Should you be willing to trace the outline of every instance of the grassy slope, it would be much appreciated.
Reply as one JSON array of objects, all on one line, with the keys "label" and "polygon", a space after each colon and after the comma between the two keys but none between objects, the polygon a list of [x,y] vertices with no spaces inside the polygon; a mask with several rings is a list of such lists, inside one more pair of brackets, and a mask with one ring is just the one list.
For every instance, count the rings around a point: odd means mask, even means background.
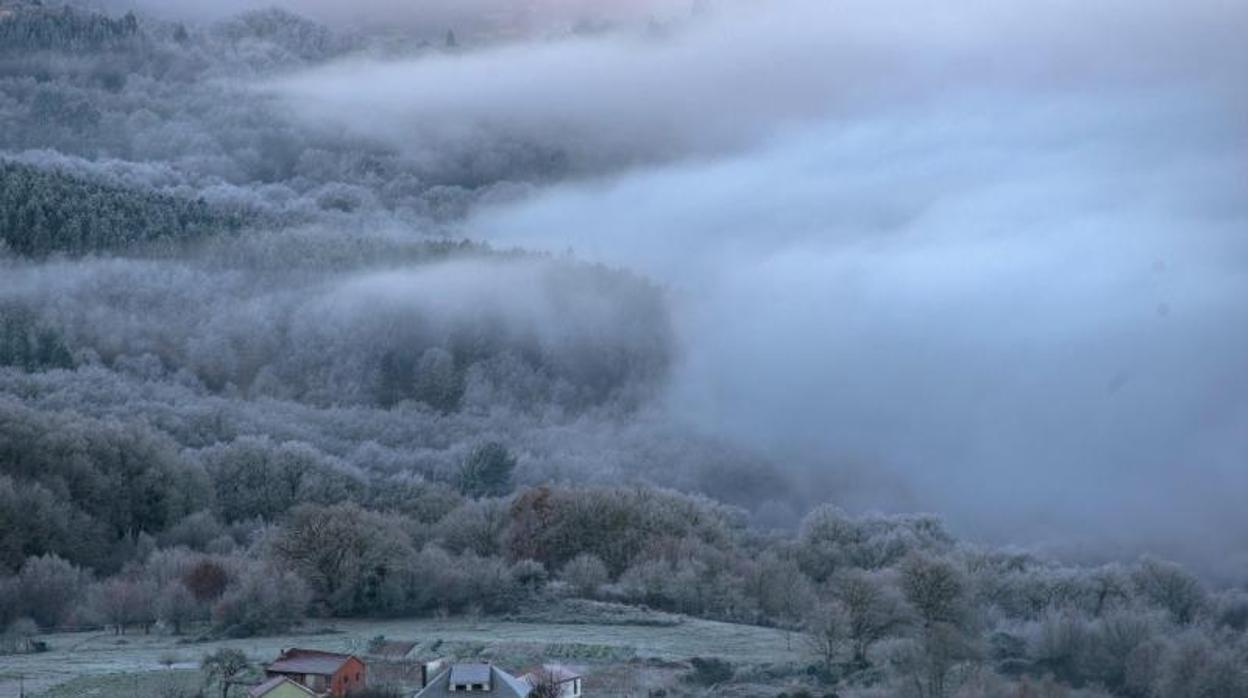
[{"label": "grassy slope", "polygon": [[[151,672],[152,681],[165,671],[160,659],[171,652],[181,660],[174,669],[193,669],[202,655],[224,646],[239,648],[255,661],[269,660],[283,647],[304,646],[330,650],[358,651],[375,635],[418,640],[425,647],[442,639],[442,650],[464,655],[479,655],[519,669],[534,658],[556,655],[570,662],[588,663],[643,659],[681,660],[696,656],[719,656],[735,663],[779,664],[803,660],[801,643],[795,638],[792,649],[787,649],[785,633],[772,629],[691,619],[672,625],[558,624],[460,618],[368,621],[333,621],[334,634],[314,634],[315,623],[310,623],[305,634],[181,645],[175,637],[130,635],[120,638],[107,634],[59,634],[46,637],[53,650],[45,654],[5,657],[0,675],[0,695],[17,695],[17,675],[24,675],[29,694],[84,677]],[[138,680],[129,675],[88,681],[91,688]],[[47,696],[85,695],[55,691]],[[81,682],[66,686],[86,688]]]},{"label": "grassy slope", "polygon": [[176,669],[148,672],[81,677],[59,685],[40,695],[40,698],[77,698],[81,696],[90,696],[94,698],[134,698],[138,696],[147,696],[158,697],[173,689],[184,691],[190,691],[202,686],[202,675],[198,670]]}]

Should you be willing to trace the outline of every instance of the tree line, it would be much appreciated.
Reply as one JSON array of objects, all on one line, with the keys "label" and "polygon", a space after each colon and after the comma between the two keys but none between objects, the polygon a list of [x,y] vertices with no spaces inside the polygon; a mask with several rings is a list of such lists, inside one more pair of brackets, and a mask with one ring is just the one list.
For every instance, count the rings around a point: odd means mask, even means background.
[{"label": "tree line", "polygon": [[22,53],[34,51],[110,51],[130,48],[142,38],[137,17],[132,13],[117,17],[83,11],[68,5],[55,8],[43,6],[40,1],[18,3],[11,13],[0,19],[0,53]]},{"label": "tree line", "polygon": [[202,199],[127,188],[10,161],[0,160],[0,242],[12,252],[27,257],[41,258],[56,253],[75,255],[124,252],[140,245],[162,241],[180,243],[239,230],[252,218],[247,211],[223,209],[209,205]]},{"label": "tree line", "polygon": [[0,585],[0,621],[21,626],[104,625],[119,633],[211,627],[228,636],[281,632],[308,616],[385,617],[439,613],[507,613],[530,604],[583,598],[784,628],[809,658],[808,674],[827,687],[915,696],[987,695],[985,686],[1051,685],[1080,696],[1238,696],[1248,689],[1243,660],[1248,649],[1248,591],[1209,589],[1181,566],[1155,559],[1085,568],[1064,566],[1031,555],[960,544],[932,516],[852,516],[830,505],[811,511],[795,534],[764,533],[743,524],[742,513],[706,499],[647,487],[542,487],[478,499],[450,493],[440,513],[412,513],[356,503],[294,503],[268,521],[232,522],[211,511],[199,512],[160,535],[145,534],[129,561],[113,575],[101,575],[52,553],[31,554]]},{"label": "tree line", "polygon": [[394,617],[429,614],[502,613],[576,597],[782,629],[810,660],[800,671],[826,687],[925,697],[967,695],[968,687],[1049,682],[1084,696],[1234,696],[1246,687],[1243,660],[1248,649],[1248,590],[1212,590],[1181,566],[1156,559],[1094,567],[1067,566],[1026,553],[959,543],[936,517],[917,515],[850,515],[830,505],[816,508],[790,533],[752,526],[748,512],[699,496],[646,486],[518,486],[515,457],[504,443],[486,442],[465,453],[454,472],[438,480],[361,470],[305,444],[249,436],[188,451],[145,425],[38,412],[10,400],[0,404],[0,623],[14,639],[36,628],[106,626],[117,632],[193,632],[232,636],[281,632],[309,617]]}]

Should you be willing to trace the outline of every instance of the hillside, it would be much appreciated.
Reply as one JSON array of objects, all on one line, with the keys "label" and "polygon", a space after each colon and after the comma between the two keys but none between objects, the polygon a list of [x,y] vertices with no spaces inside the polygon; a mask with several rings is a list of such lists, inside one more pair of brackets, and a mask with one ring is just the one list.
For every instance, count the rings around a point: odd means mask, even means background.
[{"label": "hillside", "polygon": [[200,663],[213,651],[240,649],[254,668],[291,644],[357,652],[378,636],[419,640],[422,655],[492,660],[519,670],[554,659],[583,666],[594,695],[834,696],[842,698],[1248,698],[1248,572],[1241,502],[1248,435],[1244,316],[1242,126],[1242,41],[1223,33],[1247,15],[1235,8],[1121,7],[1129,22],[1047,5],[931,10],[899,0],[832,13],[820,3],[532,3],[376,2],[348,3],[0,2],[0,694],[202,697],[231,689]]}]

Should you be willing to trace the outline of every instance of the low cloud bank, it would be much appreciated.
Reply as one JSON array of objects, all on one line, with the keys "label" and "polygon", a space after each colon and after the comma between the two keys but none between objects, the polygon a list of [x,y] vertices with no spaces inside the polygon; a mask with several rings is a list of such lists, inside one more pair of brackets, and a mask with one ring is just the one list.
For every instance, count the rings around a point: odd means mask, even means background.
[{"label": "low cloud bank", "polygon": [[[1179,106],[1125,119],[1114,99],[1085,101],[1011,120],[978,101],[897,122],[820,128],[736,159],[636,173],[604,185],[559,187],[529,202],[483,214],[471,227],[511,242],[577,250],[588,256],[643,268],[674,286],[686,360],[670,395],[673,413],[717,432],[734,435],[784,461],[816,468],[854,467],[868,485],[881,475],[909,486],[887,498],[874,485],[858,505],[935,509],[980,538],[1153,547],[1211,558],[1243,547],[1244,514],[1237,503],[1248,482],[1242,459],[1248,448],[1248,331],[1234,319],[1248,316],[1243,165],[1230,148],[1239,127],[1199,107]],[[1153,138],[1175,125],[1203,126],[1179,139]]]},{"label": "low cloud bank", "polygon": [[1051,3],[1032,8],[973,2],[944,8],[910,1],[819,3],[792,0],[787,2],[718,4],[715,10],[650,33],[623,32],[555,41],[515,43],[491,49],[394,60],[347,60],[270,82],[263,87],[285,100],[292,116],[333,129],[384,140],[426,159],[464,159],[509,143],[513,150],[538,149],[573,171],[595,173],[660,162],[740,152],[790,130],[831,119],[852,123],[872,120],[885,111],[904,107],[917,112],[945,101],[949,94],[979,89],[1007,100],[1015,93],[1094,95],[1104,90],[1150,91],[1181,83],[1201,92],[1187,98],[1226,100],[1244,106],[1236,68],[1248,61],[1248,50],[1232,28],[1248,20],[1248,9],[1198,1],[1177,9],[1164,2]]},{"label": "low cloud bank", "polygon": [[482,209],[463,226],[467,235],[560,251],[643,270],[672,288],[683,353],[666,395],[673,416],[837,483],[837,496],[859,508],[933,509],[977,539],[1061,543],[1065,551],[1152,549],[1243,571],[1246,522],[1238,494],[1248,488],[1248,331],[1239,319],[1248,316],[1247,94],[1240,74],[1248,52],[1236,29],[1248,23],[1248,8],[1219,2],[998,3],[796,2],[717,4],[696,17],[681,13],[655,30],[527,42],[394,60],[352,58],[257,85],[304,125],[385,144],[430,167],[495,158],[504,172],[538,185],[532,196]]},{"label": "low cloud bank", "polygon": [[[1244,91],[1228,73],[1241,49],[1219,41],[1212,5],[1164,10],[1149,4],[1124,16],[1122,33],[1070,11],[1068,42],[1047,34],[1007,50],[1008,33],[971,51],[958,34],[920,34],[901,51],[931,56],[946,69],[923,68],[935,82],[865,87],[874,98],[797,126],[776,126],[784,106],[769,109],[770,135],[705,158],[667,162],[604,180],[556,186],[528,201],[483,212],[466,229],[509,242],[562,249],[646,270],[674,288],[686,358],[669,395],[673,414],[798,466],[850,471],[863,489],[839,494],[862,508],[928,508],[947,516],[966,534],[982,539],[1050,544],[1071,555],[1155,549],[1230,574],[1243,573],[1246,523],[1238,494],[1248,489],[1248,332],[1237,318],[1248,317],[1248,204]],[[949,44],[964,60],[942,65]]]}]

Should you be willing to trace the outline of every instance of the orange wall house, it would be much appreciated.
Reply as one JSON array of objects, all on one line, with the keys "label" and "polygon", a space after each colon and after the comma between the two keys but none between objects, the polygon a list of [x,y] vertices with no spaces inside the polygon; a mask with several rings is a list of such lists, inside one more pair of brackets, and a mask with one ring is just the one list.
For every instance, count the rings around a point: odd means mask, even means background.
[{"label": "orange wall house", "polygon": [[352,692],[362,689],[367,685],[366,667],[363,661],[351,655],[293,648],[283,652],[277,659],[266,667],[266,675],[271,676],[284,676],[319,693],[341,698]]}]

